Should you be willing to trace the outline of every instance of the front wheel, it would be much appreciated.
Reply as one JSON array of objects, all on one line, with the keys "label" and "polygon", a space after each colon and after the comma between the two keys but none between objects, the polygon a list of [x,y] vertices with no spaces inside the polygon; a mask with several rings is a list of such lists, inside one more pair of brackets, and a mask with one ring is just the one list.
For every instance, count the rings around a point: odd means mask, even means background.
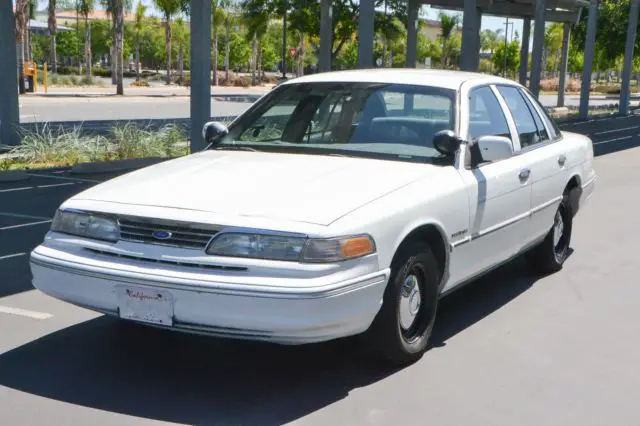
[{"label": "front wheel", "polygon": [[553,226],[543,241],[537,246],[532,249],[526,256],[527,261],[534,270],[541,273],[551,273],[559,271],[562,267],[569,254],[570,245],[572,230],[572,220],[573,216],[568,195],[565,194],[554,216]]},{"label": "front wheel", "polygon": [[399,251],[392,264],[390,280],[385,292],[381,309],[370,328],[365,335],[369,347],[382,357],[386,361],[396,364],[405,365],[419,360],[427,349],[427,345],[433,329],[437,309],[439,285],[439,269],[429,244],[417,242],[407,244]]}]

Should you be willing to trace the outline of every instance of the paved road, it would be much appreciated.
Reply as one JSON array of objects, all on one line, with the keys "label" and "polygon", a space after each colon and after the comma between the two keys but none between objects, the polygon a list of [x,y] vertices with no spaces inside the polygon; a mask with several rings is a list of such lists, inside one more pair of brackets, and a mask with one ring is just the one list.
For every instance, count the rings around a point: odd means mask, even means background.
[{"label": "paved road", "polygon": [[[132,98],[40,98],[33,97],[20,99],[20,121],[25,122],[70,121],[101,120],[107,119],[118,120],[155,118],[154,119],[189,117],[190,113],[189,97],[161,98],[146,97]],[[211,108],[212,116],[224,116],[237,115],[246,109],[252,104],[245,102],[221,102],[213,100]]]},{"label": "paved road", "polygon": [[43,174],[27,182],[0,185],[0,403],[3,425],[90,424],[95,426],[165,424],[229,425],[417,425],[581,425],[633,425],[637,423],[637,397],[640,386],[640,342],[636,242],[640,231],[634,194],[640,184],[640,116],[614,120],[599,120],[564,127],[594,136],[597,167],[600,178],[595,196],[574,222],[573,253],[562,272],[546,277],[528,275],[519,259],[445,299],[439,317],[432,348],[419,363],[399,371],[381,371],[368,364],[349,340],[303,347],[287,347],[227,341],[140,328],[123,332],[115,320],[48,298],[31,288],[26,254],[41,241],[57,205],[67,197],[109,176],[90,176],[78,181],[63,171]]},{"label": "paved road", "polygon": [[[106,118],[117,120],[128,119],[161,118],[184,118],[189,117],[190,106],[188,97],[168,97],[164,98],[146,97],[107,98],[103,97],[93,98],[61,98],[23,97],[20,101],[20,118],[22,122],[68,121],[91,120],[102,120]],[[221,102],[213,100],[211,110],[212,116],[222,116],[237,115],[249,107],[251,103],[241,102]],[[542,95],[541,100],[545,106],[556,106],[555,96],[549,95]],[[591,105],[615,104],[616,100],[592,100]],[[568,97],[567,105],[578,105],[578,101]]]}]

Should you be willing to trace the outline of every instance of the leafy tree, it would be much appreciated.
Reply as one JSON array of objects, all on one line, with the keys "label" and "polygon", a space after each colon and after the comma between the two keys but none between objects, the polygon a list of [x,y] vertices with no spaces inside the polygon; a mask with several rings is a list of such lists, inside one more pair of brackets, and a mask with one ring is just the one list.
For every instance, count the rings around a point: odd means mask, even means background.
[{"label": "leafy tree", "polygon": [[135,57],[136,77],[136,81],[140,81],[140,39],[143,31],[144,21],[144,16],[146,12],[146,6],[139,0],[135,10],[134,30],[135,36]]},{"label": "leafy tree", "polygon": [[443,12],[440,12],[439,17],[441,25],[441,30],[440,37],[442,45],[441,66],[444,68],[448,68],[450,64],[452,57],[455,53],[455,47],[452,41],[452,36],[459,25],[460,21],[460,17],[457,15],[449,15]]},{"label": "leafy tree", "polygon": [[518,69],[520,61],[520,44],[518,35],[516,32],[516,37],[509,43],[502,42],[497,46],[492,59],[495,66],[498,72],[512,75],[516,73]]},{"label": "leafy tree", "polygon": [[91,31],[90,22],[88,18],[94,9],[94,0],[80,0],[78,4],[78,10],[79,14],[83,17],[84,21],[84,53],[86,66],[86,70],[87,76],[91,76],[92,72],[92,65],[91,40]]},{"label": "leafy tree", "polygon": [[166,83],[167,85],[171,84],[171,42],[172,38],[171,25],[172,18],[181,11],[182,3],[180,0],[154,0],[155,5],[160,9],[164,16],[165,21],[163,24],[165,28],[166,69],[167,73],[166,78]]}]

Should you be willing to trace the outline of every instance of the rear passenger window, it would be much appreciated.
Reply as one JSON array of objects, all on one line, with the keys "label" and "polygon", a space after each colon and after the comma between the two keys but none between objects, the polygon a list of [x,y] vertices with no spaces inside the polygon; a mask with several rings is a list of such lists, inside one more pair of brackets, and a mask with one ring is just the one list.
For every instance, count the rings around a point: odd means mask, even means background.
[{"label": "rear passenger window", "polygon": [[476,139],[482,136],[503,136],[511,139],[511,136],[507,121],[501,106],[493,91],[490,87],[486,86],[472,90],[470,95],[469,136],[472,139]]}]

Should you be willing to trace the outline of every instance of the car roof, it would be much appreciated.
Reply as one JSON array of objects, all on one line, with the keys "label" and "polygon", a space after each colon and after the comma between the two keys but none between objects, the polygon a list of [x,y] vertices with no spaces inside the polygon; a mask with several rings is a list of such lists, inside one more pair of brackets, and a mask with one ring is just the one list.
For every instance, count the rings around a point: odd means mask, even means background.
[{"label": "car roof", "polygon": [[471,80],[478,84],[500,83],[505,84],[518,84],[513,81],[486,74],[451,70],[420,69],[410,68],[379,68],[375,69],[366,69],[339,71],[323,72],[300,77],[285,81],[281,85],[304,83],[351,82],[406,84],[421,85],[456,90],[460,88],[462,84]]}]

